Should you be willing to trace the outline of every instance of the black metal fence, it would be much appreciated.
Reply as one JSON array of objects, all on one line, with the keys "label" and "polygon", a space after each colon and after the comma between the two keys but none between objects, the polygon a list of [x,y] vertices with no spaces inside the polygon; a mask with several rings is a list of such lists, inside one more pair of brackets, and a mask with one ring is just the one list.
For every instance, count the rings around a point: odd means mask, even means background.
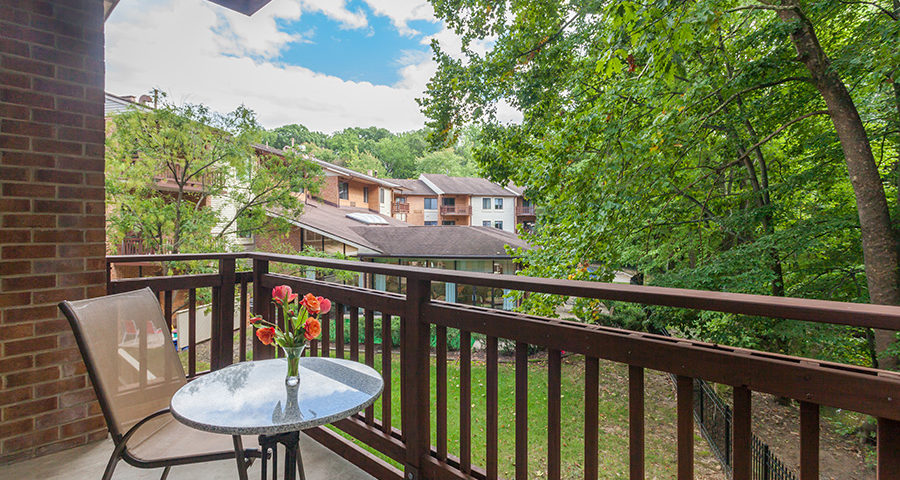
[{"label": "black metal fence", "polygon": [[[694,416],[702,435],[709,445],[713,453],[721,463],[729,479],[732,473],[731,461],[732,457],[732,410],[719,396],[709,384],[701,379],[696,379],[694,383]],[[751,439],[752,463],[752,480],[797,480],[798,476],[774,454],[766,443],[761,440],[757,435],[753,434]],[[663,328],[658,333],[670,336],[669,332]],[[669,375],[674,385],[675,375]]]}]

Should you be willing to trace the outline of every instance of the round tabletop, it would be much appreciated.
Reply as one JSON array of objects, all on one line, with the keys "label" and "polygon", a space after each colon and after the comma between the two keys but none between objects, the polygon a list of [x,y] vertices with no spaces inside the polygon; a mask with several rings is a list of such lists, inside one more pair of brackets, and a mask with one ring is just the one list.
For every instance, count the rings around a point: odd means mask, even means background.
[{"label": "round tabletop", "polygon": [[186,425],[204,431],[235,435],[274,434],[301,430],[327,424],[350,416],[373,404],[384,388],[382,377],[374,369],[354,361],[330,358],[305,357],[300,359],[299,385],[290,387],[284,383],[288,365],[284,359],[278,359],[238,363],[197,378],[180,388],[170,400],[171,415]]}]

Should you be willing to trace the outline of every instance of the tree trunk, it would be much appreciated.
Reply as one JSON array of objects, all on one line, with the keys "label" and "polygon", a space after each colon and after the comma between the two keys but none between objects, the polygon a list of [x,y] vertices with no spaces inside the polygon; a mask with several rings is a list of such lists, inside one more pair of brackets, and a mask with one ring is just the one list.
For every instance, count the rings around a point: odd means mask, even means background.
[{"label": "tree trunk", "polygon": [[[898,257],[895,238],[891,226],[886,196],[866,132],[854,103],[845,85],[837,73],[831,68],[830,63],[817,38],[812,24],[802,10],[799,0],[781,0],[781,5],[791,8],[777,11],[781,21],[797,25],[789,36],[798,54],[798,60],[804,64],[810,72],[814,85],[824,99],[845,156],[845,161],[855,196],[860,223],[862,244],[869,295],[871,303],[900,305],[900,289],[898,285]],[[894,341],[894,331],[876,330],[875,335],[876,349],[880,354]],[[896,364],[896,358],[882,358],[879,362],[880,368],[893,368]]]}]

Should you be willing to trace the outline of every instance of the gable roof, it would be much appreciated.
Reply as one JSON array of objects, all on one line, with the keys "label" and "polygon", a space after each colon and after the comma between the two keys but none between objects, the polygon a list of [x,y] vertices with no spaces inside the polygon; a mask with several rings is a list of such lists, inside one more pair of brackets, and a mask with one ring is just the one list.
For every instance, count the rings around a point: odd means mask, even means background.
[{"label": "gable roof", "polygon": [[483,178],[471,177],[452,177],[442,174],[423,174],[418,178],[422,181],[438,194],[461,195],[509,196],[515,196],[515,194],[506,189]]},{"label": "gable roof", "polygon": [[489,227],[461,226],[410,226],[406,227],[352,227],[357,232],[377,248],[380,254],[360,253],[361,257],[406,257],[429,258],[510,258],[505,249],[506,245],[528,249],[529,245],[512,233]]},{"label": "gable roof", "polygon": [[405,223],[390,217],[362,208],[338,207],[319,202],[311,201],[304,205],[303,214],[297,218],[289,218],[274,212],[269,212],[270,215],[283,218],[293,225],[310,230],[314,232],[358,248],[374,251],[379,251],[378,247],[354,229],[354,227],[363,227],[367,224],[347,216],[355,214],[373,215],[382,219],[386,226],[380,226],[364,227],[373,229],[393,227],[407,228]]},{"label": "gable roof", "polygon": [[433,190],[424,182],[418,179],[386,179],[400,186],[403,190],[399,195],[426,196],[433,196],[438,194]]}]

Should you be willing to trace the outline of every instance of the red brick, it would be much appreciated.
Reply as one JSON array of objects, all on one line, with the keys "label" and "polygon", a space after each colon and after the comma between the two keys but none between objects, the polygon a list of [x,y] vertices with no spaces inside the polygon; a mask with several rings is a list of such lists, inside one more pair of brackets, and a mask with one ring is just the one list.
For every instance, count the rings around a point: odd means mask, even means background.
[{"label": "red brick", "polygon": [[90,286],[86,288],[86,298],[93,298],[101,296],[106,295],[106,283],[105,282],[94,286]]},{"label": "red brick", "polygon": [[4,36],[0,38],[0,51],[12,55],[16,55],[22,57],[29,57],[29,45],[26,43]]},{"label": "red brick", "polygon": [[101,215],[61,215],[57,217],[58,227],[63,228],[70,228],[91,229],[102,228],[105,224],[105,216]]},{"label": "red brick", "polygon": [[19,24],[0,22],[0,30],[2,30],[6,36],[31,43],[37,43],[43,45],[52,46],[55,42],[55,37],[53,34],[32,29]]},{"label": "red brick", "polygon": [[82,213],[83,207],[83,202],[77,201],[64,201],[42,200],[35,200],[34,207],[34,211],[37,213],[74,213],[78,214]]},{"label": "red brick", "polygon": [[14,119],[26,120],[30,118],[30,109],[24,106],[4,103],[0,103],[0,117]]},{"label": "red brick", "polygon": [[[34,325],[29,323],[25,324],[20,324],[5,326],[0,326],[0,338],[3,341],[7,341],[30,337],[34,336]],[[0,372],[7,372],[28,367],[20,367],[22,368],[0,370]],[[4,279],[5,283],[8,279]]]},{"label": "red brick", "polygon": [[56,101],[58,106],[56,107],[63,111],[91,115],[102,114],[103,105],[90,102],[62,97],[57,97]]},{"label": "red brick", "polygon": [[100,406],[99,402],[93,402],[89,404],[88,409],[88,415],[92,416],[97,415],[102,415],[102,410]]},{"label": "red brick", "polygon": [[35,354],[34,358],[34,362],[37,367],[42,367],[60,364],[63,363],[68,363],[82,359],[79,348],[68,348]]},{"label": "red brick", "polygon": [[0,84],[13,87],[25,89],[31,89],[31,77],[27,75],[14,72],[10,70],[0,71]]},{"label": "red brick", "polygon": [[61,289],[37,291],[32,293],[34,304],[49,303],[57,303],[63,300],[69,300],[82,298],[83,294],[83,289],[79,288],[65,288]]},{"label": "red brick", "polygon": [[77,187],[61,186],[58,189],[58,198],[63,199],[67,199],[71,198],[89,200],[105,200],[105,189],[97,187],[85,187],[81,186]]},{"label": "red brick", "polygon": [[58,337],[54,335],[7,342],[3,343],[3,353],[6,357],[28,353],[32,353],[49,350],[57,347],[58,343]]},{"label": "red brick", "polygon": [[35,331],[43,334],[47,334],[65,332],[70,333],[70,327],[66,319],[62,318],[57,318],[55,319],[43,320],[35,323]]},{"label": "red brick", "polygon": [[59,66],[56,70],[56,78],[61,80],[84,84],[99,84],[102,80],[102,74],[86,70],[75,69]]},{"label": "red brick", "polygon": [[0,359],[0,372],[10,372],[32,368],[34,367],[34,358],[28,354],[23,356],[19,356]]},{"label": "red brick", "polygon": [[5,165],[27,166],[48,167],[52,167],[56,165],[56,161],[53,156],[42,154],[36,154],[32,152],[4,152],[4,155],[0,156],[0,160]]},{"label": "red brick", "polygon": [[0,197],[0,212],[26,212],[31,210],[31,202],[29,199],[11,198]]},{"label": "red brick", "polygon": [[77,39],[82,37],[83,27],[79,25],[65,21],[61,18],[37,15],[32,15],[30,24],[34,28],[54,33],[57,37],[61,35],[72,37]]},{"label": "red brick", "polygon": [[95,396],[92,388],[85,388],[87,389],[66,392],[59,396],[59,402],[61,407],[67,407],[90,402],[95,400]]},{"label": "red brick", "polygon": [[57,132],[57,139],[62,140],[103,145],[105,142],[105,132],[102,130],[98,130],[84,129],[72,127],[60,127]]},{"label": "red brick", "polygon": [[53,65],[25,58],[3,55],[0,58],[0,64],[3,68],[38,76],[53,77],[55,69]]},{"label": "red brick", "polygon": [[0,389],[0,406],[6,406],[32,399],[32,387],[30,386],[13,389],[5,389],[7,388]]},{"label": "red brick", "polygon": [[61,426],[61,431],[62,437],[65,438],[80,434],[84,434],[88,432],[107,427],[103,417],[93,417],[87,419],[81,420]]},{"label": "red brick", "polygon": [[31,262],[27,261],[7,261],[5,262],[0,262],[0,270],[6,275],[16,275],[27,274],[31,273]]},{"label": "red brick", "polygon": [[6,388],[30,385],[58,379],[60,375],[60,369],[57,365],[45,368],[9,374],[5,376],[5,386]]},{"label": "red brick", "polygon": [[[85,231],[80,230],[40,230],[33,233],[33,243],[54,243],[77,242],[83,241]],[[36,201],[36,205],[41,201]]]},{"label": "red brick", "polygon": [[41,456],[73,448],[84,444],[90,441],[87,436],[79,436],[48,444],[39,446],[34,449],[35,456]]},{"label": "red brick", "polygon": [[7,438],[32,432],[34,429],[35,419],[27,418],[10,422],[0,423],[0,438]]},{"label": "red brick", "polygon": [[[85,202],[85,214],[90,215],[105,215],[105,202],[92,201],[90,202]],[[104,238],[95,241],[105,241],[105,236]]]},{"label": "red brick", "polygon": [[30,228],[51,228],[56,226],[57,218],[52,215],[40,215],[18,214],[7,214],[3,216],[2,226],[6,228],[21,228],[25,227]]},{"label": "red brick", "polygon": [[23,246],[3,246],[0,250],[0,258],[5,260],[10,259],[43,258],[54,257],[56,254],[56,249],[54,245],[25,245]]},{"label": "red brick", "polygon": [[56,409],[59,403],[57,397],[51,397],[17,404],[3,408],[2,415],[4,421],[15,418],[30,416]]},{"label": "red brick", "polygon": [[[22,168],[4,166],[0,168],[0,178],[6,181],[29,181],[29,170]],[[7,208],[3,211],[9,211]]]},{"label": "red brick", "polygon": [[5,135],[0,135],[0,148],[4,149],[13,150],[29,150],[29,138],[20,136],[7,135],[3,134]]},{"label": "red brick", "polygon": [[8,454],[26,448],[30,448],[34,446],[52,442],[58,439],[58,427],[50,429],[28,434],[22,436],[4,440],[2,448],[2,454]]},{"label": "red brick", "polygon": [[83,56],[48,47],[38,46],[31,47],[32,55],[32,59],[45,62],[62,67],[68,67],[78,69],[83,69],[85,60]]},{"label": "red brick", "polygon": [[56,305],[48,305],[44,306],[30,307],[3,310],[2,315],[2,323],[6,324],[27,321],[32,321],[42,319],[55,318],[59,313]]},{"label": "red brick", "polygon": [[86,374],[86,367],[82,361],[72,363],[63,365],[63,377],[67,377]]},{"label": "red brick", "polygon": [[[16,293],[0,293],[0,306],[5,308],[24,305],[29,303],[31,296],[30,292],[20,292]],[[7,249],[12,247],[3,247]]]},{"label": "red brick", "polygon": [[[21,277],[3,278],[0,284],[5,291],[11,292],[15,291],[51,288],[56,286],[56,275],[44,275],[42,276],[33,276]],[[0,338],[6,339],[8,338],[0,334]],[[3,328],[0,328],[1,333]]]},{"label": "red brick", "polygon": [[89,143],[84,145],[84,155],[89,156],[103,156],[105,153],[105,145],[97,143]]},{"label": "red brick", "polygon": [[[27,243],[31,241],[31,230],[17,230],[6,228],[0,230],[0,244]],[[9,272],[3,267],[2,271],[4,275],[12,275],[14,274]],[[10,211],[7,209],[3,209],[2,211]]]},{"label": "red brick", "polygon": [[0,88],[0,101],[15,104],[24,105],[30,107],[54,108],[54,97],[50,95],[38,93],[32,91],[16,90],[5,88]]},{"label": "red brick", "polygon": [[78,405],[76,406],[54,411],[41,415],[34,419],[34,428],[38,429],[42,429],[83,419],[87,416],[87,405]]},{"label": "red brick", "polygon": [[49,93],[56,95],[68,96],[70,97],[83,98],[85,90],[83,86],[51,79],[37,77],[33,79],[33,89],[37,91]]},{"label": "red brick", "polygon": [[0,5],[0,20],[11,22],[13,24],[23,24],[28,22],[28,16],[27,12],[19,9],[14,9],[10,6],[4,5]]},{"label": "red brick", "polygon": [[70,142],[39,138],[32,138],[32,149],[37,152],[66,154],[71,155],[78,155],[82,154],[83,150],[82,144],[74,142]]},{"label": "red brick", "polygon": [[36,123],[25,121],[9,120],[3,119],[0,123],[0,127],[4,133],[9,134],[35,137],[44,136],[52,136],[54,132],[53,126],[46,124]]},{"label": "red brick", "polygon": [[38,260],[33,262],[33,269],[35,273],[67,273],[85,271],[83,259],[64,259],[62,260]]},{"label": "red brick", "polygon": [[59,283],[60,287],[81,285],[79,286],[95,284],[105,283],[106,277],[105,272],[101,271],[94,271],[92,272],[88,272],[77,274],[72,274],[60,276]]},{"label": "red brick", "polygon": [[50,170],[46,169],[39,169],[34,172],[34,180],[38,182],[73,184],[81,184],[84,182],[83,175],[81,172],[70,171],[55,169]]},{"label": "red brick", "polygon": [[62,379],[54,382],[49,382],[33,386],[36,397],[41,398],[59,394],[63,392],[85,389],[85,376],[78,376],[76,377]]},{"label": "red brick", "polygon": [[26,183],[4,183],[2,186],[2,195],[7,197],[46,198],[54,198],[56,191],[56,187],[47,185],[38,185]]},{"label": "red brick", "polygon": [[31,119],[36,122],[67,126],[80,127],[83,125],[83,116],[78,114],[64,112],[56,110],[34,109],[32,112]]}]

